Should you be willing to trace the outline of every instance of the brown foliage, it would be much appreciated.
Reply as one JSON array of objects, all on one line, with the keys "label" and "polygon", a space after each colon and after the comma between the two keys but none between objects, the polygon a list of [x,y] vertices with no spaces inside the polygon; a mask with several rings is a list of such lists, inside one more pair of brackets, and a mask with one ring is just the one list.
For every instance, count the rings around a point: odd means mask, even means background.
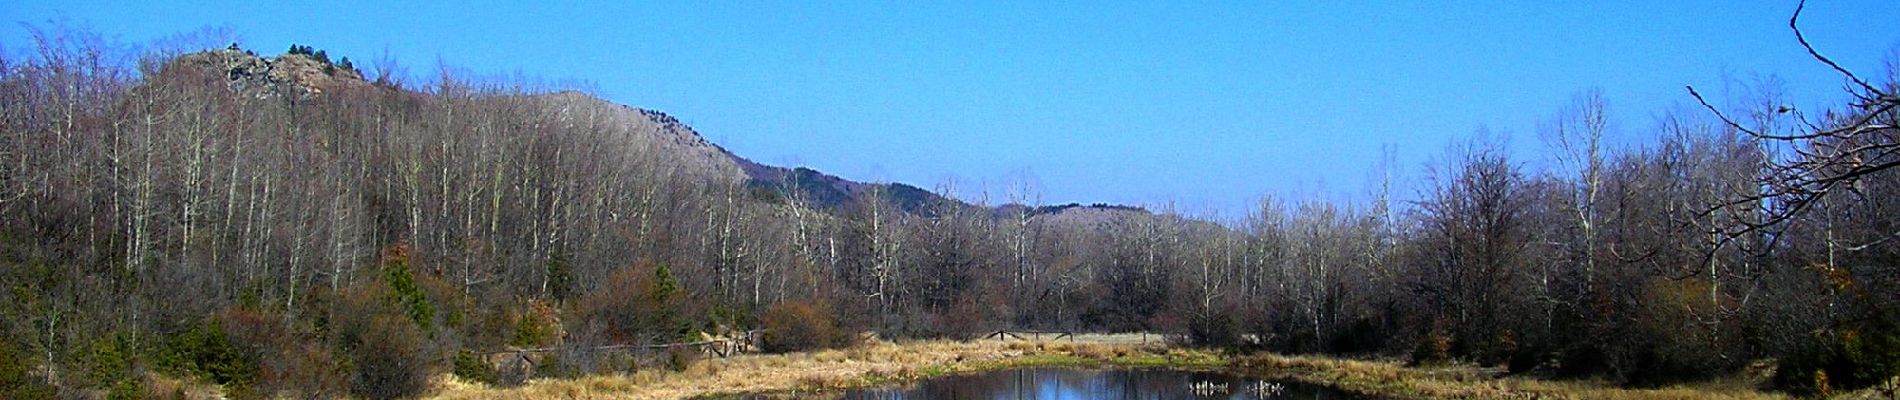
[{"label": "brown foliage", "polygon": [[330,352],[290,326],[284,316],[276,313],[227,308],[216,316],[228,338],[241,350],[249,365],[257,366],[256,379],[253,386],[239,392],[264,397],[274,397],[288,395],[295,397],[316,398],[334,397],[343,393],[346,388],[342,367]]},{"label": "brown foliage", "polygon": [[394,314],[383,314],[370,319],[371,324],[365,331],[371,339],[356,343],[347,353],[356,369],[350,379],[350,389],[353,394],[370,399],[389,399],[409,397],[421,394],[428,389],[431,370],[429,363],[433,358],[428,354],[422,331],[401,316]]},{"label": "brown foliage", "polygon": [[840,330],[827,305],[820,302],[797,300],[789,300],[774,304],[761,314],[760,322],[764,330],[764,350],[771,352],[787,352],[806,351],[833,347],[846,343],[849,334]]},{"label": "brown foliage", "polygon": [[335,297],[328,317],[330,341],[349,365],[348,378],[349,392],[356,396],[374,399],[409,397],[427,390],[433,362],[438,360],[426,333],[398,305],[387,285],[377,282],[364,284],[344,290]]},{"label": "brown foliage", "polygon": [[642,259],[629,268],[620,269],[609,276],[605,285],[581,297],[574,305],[576,319],[569,328],[592,325],[601,328],[600,337],[610,343],[630,343],[642,340],[666,342],[684,337],[686,326],[683,317],[693,314],[690,305],[679,295],[677,283],[670,284],[662,282],[661,265],[649,259]]}]

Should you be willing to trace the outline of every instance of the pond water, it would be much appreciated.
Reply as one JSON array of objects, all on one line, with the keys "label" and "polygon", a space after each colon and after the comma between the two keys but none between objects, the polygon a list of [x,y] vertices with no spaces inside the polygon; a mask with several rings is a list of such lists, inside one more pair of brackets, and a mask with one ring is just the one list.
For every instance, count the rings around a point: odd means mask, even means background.
[{"label": "pond water", "polygon": [[862,400],[980,399],[1041,399],[1045,400],[1100,399],[1340,399],[1362,400],[1366,398],[1319,386],[1267,381],[1216,373],[1155,369],[1103,369],[1035,368],[998,371],[980,374],[953,376],[923,381],[906,387],[861,389],[845,393],[843,399]]}]

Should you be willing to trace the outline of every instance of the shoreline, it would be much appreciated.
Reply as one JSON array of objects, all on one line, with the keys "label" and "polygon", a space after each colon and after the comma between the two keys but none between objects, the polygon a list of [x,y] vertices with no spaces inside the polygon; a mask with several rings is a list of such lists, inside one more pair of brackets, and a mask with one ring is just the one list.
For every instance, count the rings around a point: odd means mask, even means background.
[{"label": "shoreline", "polygon": [[1509,376],[1471,366],[1411,367],[1396,361],[1358,360],[1316,356],[1292,356],[1262,353],[1235,355],[1200,349],[1172,348],[1156,344],[1050,341],[918,341],[869,343],[850,348],[800,353],[747,355],[730,358],[699,360],[681,371],[643,371],[627,374],[535,379],[516,387],[496,388],[445,377],[430,398],[462,400],[540,398],[585,399],[651,399],[718,398],[752,395],[780,398],[821,397],[857,388],[902,384],[941,376],[1033,367],[1120,368],[1165,368],[1218,371],[1244,376],[1325,386],[1351,393],[1384,398],[1417,399],[1457,398],[1480,399],[1552,398],[1577,399],[1788,399],[1786,394],[1761,391],[1737,378],[1650,389],[1629,389],[1598,381],[1565,381]]}]

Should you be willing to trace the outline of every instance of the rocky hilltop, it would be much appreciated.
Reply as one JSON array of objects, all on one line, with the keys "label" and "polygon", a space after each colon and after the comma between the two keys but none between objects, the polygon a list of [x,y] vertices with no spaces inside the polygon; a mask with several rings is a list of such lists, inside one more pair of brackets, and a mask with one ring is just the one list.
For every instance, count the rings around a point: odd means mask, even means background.
[{"label": "rocky hilltop", "polygon": [[[742,180],[748,177],[740,165],[751,163],[706,140],[692,128],[662,112],[621,105],[579,91],[563,91],[535,96],[560,121],[607,121],[606,125],[597,129],[623,130],[635,137],[645,139],[645,143],[636,143],[634,148],[654,152],[675,171],[705,178]],[[598,117],[589,119],[581,116]]]},{"label": "rocky hilltop", "polygon": [[351,66],[340,65],[305,54],[288,54],[272,57],[259,56],[253,52],[233,46],[225,49],[194,53],[181,56],[171,63],[167,68],[199,68],[224,75],[233,91],[256,97],[287,95],[302,97],[314,96],[341,85],[365,86],[369,84],[361,73]]},{"label": "rocky hilltop", "polygon": [[[906,212],[927,216],[944,206],[976,207],[916,186],[899,183],[875,183],[854,181],[805,167],[783,167],[759,163],[733,153],[709,141],[687,124],[664,112],[618,104],[584,92],[569,90],[529,95],[557,121],[576,123],[583,121],[598,124],[594,129],[617,131],[639,140],[628,148],[652,153],[661,167],[688,176],[717,181],[741,183],[751,189],[797,196],[807,205],[837,211],[853,206],[876,192]],[[230,90],[254,98],[292,97],[306,100],[343,87],[396,89],[370,82],[351,65],[335,63],[303,46],[304,51],[274,56],[263,56],[237,46],[183,55],[167,65],[167,73],[183,71],[208,76],[222,76]],[[1034,207],[1033,214],[1052,216],[1050,223],[1098,226],[1120,214],[1150,214],[1144,209],[1114,205],[1080,205]],[[989,209],[998,216],[1019,205],[1005,205]]]}]

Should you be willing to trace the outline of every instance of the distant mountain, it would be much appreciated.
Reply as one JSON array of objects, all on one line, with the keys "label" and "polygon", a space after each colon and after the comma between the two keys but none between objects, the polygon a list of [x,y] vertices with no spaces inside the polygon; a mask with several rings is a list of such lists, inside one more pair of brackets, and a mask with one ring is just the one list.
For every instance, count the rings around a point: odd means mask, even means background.
[{"label": "distant mountain", "polygon": [[549,111],[563,120],[573,121],[587,120],[580,115],[603,117],[608,124],[600,129],[622,129],[648,141],[635,147],[655,152],[660,160],[676,172],[712,179],[747,179],[749,172],[745,167],[752,163],[705,139],[690,127],[662,112],[616,104],[585,93],[574,91],[564,91],[536,96]]},{"label": "distant mountain", "polygon": [[[743,179],[747,189],[776,194],[782,202],[784,196],[798,196],[799,201],[816,208],[840,212],[861,202],[875,190],[881,190],[890,203],[911,214],[930,216],[944,205],[955,207],[978,207],[966,202],[949,198],[923,188],[903,183],[871,183],[854,181],[805,167],[786,167],[763,164],[738,155],[706,140],[693,128],[662,112],[620,105],[581,92],[565,91],[544,96],[558,112],[601,112],[613,114],[625,128],[647,133],[654,143],[652,148],[674,156],[668,158],[685,170],[717,177],[737,177]],[[1072,204],[1036,207],[1031,213],[1038,215],[1059,215],[1058,221],[1087,225],[1098,225],[1118,214],[1151,214],[1141,207],[1105,204]],[[1024,207],[1019,205],[1005,205],[988,209],[1000,216],[1009,207]]]},{"label": "distant mountain", "polygon": [[561,115],[584,113],[607,116],[614,124],[603,129],[626,129],[650,140],[645,147],[655,151],[678,171],[716,179],[738,179],[750,189],[768,191],[781,197],[795,195],[808,204],[821,209],[839,210],[859,202],[875,188],[881,188],[892,203],[907,212],[922,214],[930,212],[932,205],[951,200],[924,189],[900,183],[878,184],[853,181],[804,167],[789,168],[762,164],[735,154],[707,140],[695,130],[669,115],[659,111],[616,104],[585,93],[572,90],[536,96],[545,101],[551,112]]},{"label": "distant mountain", "polygon": [[[623,130],[644,141],[633,146],[638,151],[651,151],[664,166],[677,173],[709,180],[731,180],[745,185],[750,191],[769,193],[780,202],[792,195],[810,207],[841,212],[861,203],[876,190],[901,211],[928,217],[946,207],[979,207],[905,183],[869,183],[850,180],[805,167],[785,167],[762,164],[733,153],[709,141],[691,127],[663,112],[618,104],[579,91],[563,91],[530,96],[559,121],[607,121],[597,129]],[[268,58],[234,48],[184,55],[176,62],[223,73],[233,90],[253,96],[293,96],[305,99],[340,85],[367,86],[373,84],[351,66],[336,64],[309,54],[292,53]],[[1123,214],[1151,214],[1140,207],[1103,204],[1073,204],[1033,207],[1030,214],[1044,216],[1051,223],[1099,226]],[[1010,204],[986,209],[997,217],[1012,215],[1029,206]]]}]

